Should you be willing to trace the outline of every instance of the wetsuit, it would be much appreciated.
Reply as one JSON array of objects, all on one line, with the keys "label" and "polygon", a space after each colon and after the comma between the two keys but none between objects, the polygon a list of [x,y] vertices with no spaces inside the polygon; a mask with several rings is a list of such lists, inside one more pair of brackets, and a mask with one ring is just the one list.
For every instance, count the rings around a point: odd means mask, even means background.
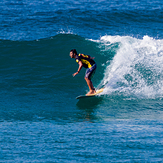
[{"label": "wetsuit", "polygon": [[92,78],[94,73],[95,73],[96,67],[97,67],[95,61],[92,59],[91,59],[89,55],[82,54],[78,53],[80,54],[77,54],[75,59],[77,63],[80,61],[82,62],[83,66],[83,67],[87,68],[85,75],[86,78],[91,79]]}]

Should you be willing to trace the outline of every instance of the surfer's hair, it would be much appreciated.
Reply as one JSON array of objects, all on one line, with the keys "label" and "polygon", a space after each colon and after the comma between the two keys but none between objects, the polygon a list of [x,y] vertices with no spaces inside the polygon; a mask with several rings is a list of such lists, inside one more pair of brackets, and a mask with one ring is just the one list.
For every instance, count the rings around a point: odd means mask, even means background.
[{"label": "surfer's hair", "polygon": [[73,52],[73,54],[77,55],[77,53],[76,49],[73,49],[69,52]]}]

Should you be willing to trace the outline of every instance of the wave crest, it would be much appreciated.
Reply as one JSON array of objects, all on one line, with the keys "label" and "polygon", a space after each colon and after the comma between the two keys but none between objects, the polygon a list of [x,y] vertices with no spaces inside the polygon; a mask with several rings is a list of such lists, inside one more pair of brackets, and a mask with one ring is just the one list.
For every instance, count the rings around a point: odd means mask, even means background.
[{"label": "wave crest", "polygon": [[114,92],[128,96],[136,97],[141,98],[155,98],[162,97],[163,93],[163,65],[162,67],[163,59],[163,40],[157,40],[148,36],[144,36],[143,39],[139,39],[127,36],[103,36],[100,40],[101,43],[105,45],[107,51],[107,47],[113,44],[119,43],[119,46],[117,50],[116,54],[110,64],[106,68],[103,79],[101,84],[106,86],[104,93],[109,94]]}]

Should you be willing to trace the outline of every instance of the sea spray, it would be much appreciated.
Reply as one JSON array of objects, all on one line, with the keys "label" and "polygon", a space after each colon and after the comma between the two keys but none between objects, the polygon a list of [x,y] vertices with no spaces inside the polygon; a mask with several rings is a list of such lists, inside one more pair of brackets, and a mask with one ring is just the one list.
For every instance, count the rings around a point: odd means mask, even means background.
[{"label": "sea spray", "polygon": [[113,59],[108,66],[106,61],[106,67],[103,80],[100,85],[105,85],[105,89],[104,94],[108,94],[113,93],[122,94],[128,97],[147,98],[155,98],[162,97],[163,93],[163,65],[162,67],[163,59],[163,50],[162,43],[163,45],[163,40],[157,40],[148,36],[144,36],[143,39],[139,39],[128,36],[103,36],[100,40],[101,44],[105,45],[107,51],[111,45],[119,43],[116,54]]}]

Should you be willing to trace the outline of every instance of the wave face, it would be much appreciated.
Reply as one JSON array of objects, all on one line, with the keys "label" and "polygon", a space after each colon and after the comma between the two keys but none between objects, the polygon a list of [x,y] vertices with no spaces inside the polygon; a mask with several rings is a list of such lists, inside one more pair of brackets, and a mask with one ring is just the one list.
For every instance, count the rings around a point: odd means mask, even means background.
[{"label": "wave face", "polygon": [[29,95],[32,99],[32,95],[38,92],[43,95],[47,91],[47,97],[49,92],[58,94],[64,91],[67,92],[71,91],[71,96],[75,96],[80,93],[88,91],[87,85],[84,80],[84,75],[85,71],[84,68],[78,76],[72,79],[72,74],[77,71],[78,66],[73,59],[69,58],[69,51],[75,47],[79,53],[84,53],[95,57],[98,67],[95,75],[93,79],[93,82],[96,88],[101,87],[105,85],[105,89],[104,94],[111,95],[115,95],[119,97],[122,95],[128,98],[136,98],[140,99],[143,98],[147,99],[154,98],[161,98],[163,94],[162,70],[163,52],[162,44],[163,40],[156,40],[148,36],[144,36],[143,39],[139,39],[127,36],[104,36],[99,40],[94,40],[86,39],[77,35],[71,34],[59,34],[50,38],[33,41],[7,41],[1,40],[0,48],[2,53],[0,62],[1,80],[1,94],[2,98],[7,95],[15,94],[21,98]]},{"label": "wave face", "polygon": [[105,76],[103,80],[102,79],[102,84],[106,85],[106,89],[105,94],[109,94],[117,92],[117,94],[122,94],[128,97],[147,98],[157,98],[162,97],[163,93],[163,69],[162,65],[163,61],[163,50],[162,43],[163,45],[163,40],[156,40],[148,36],[144,36],[143,39],[137,39],[132,37],[124,36],[102,36],[100,42],[105,45],[106,51],[112,47],[113,45],[118,44],[118,48],[116,50],[116,54],[113,59],[109,65],[106,64]]},{"label": "wave face", "polygon": [[[69,34],[60,34],[49,38],[32,41],[9,41],[1,40],[0,43],[1,58],[0,63],[0,97],[2,101],[1,107],[11,109],[16,108],[21,111],[21,108],[29,113],[29,119],[30,119],[32,113],[26,110],[31,109],[35,112],[35,108],[39,108],[39,114],[44,114],[41,109],[47,108],[47,103],[49,109],[53,109],[55,106],[55,109],[63,107],[63,111],[66,109],[64,101],[70,101],[74,102],[76,96],[80,94],[85,93],[88,89],[86,84],[84,80],[84,75],[85,71],[83,70],[77,77],[73,78],[72,74],[77,71],[78,65],[74,60],[70,58],[69,51],[75,47],[77,51],[82,53],[89,54],[97,58],[99,70],[96,74],[94,80],[94,84],[97,86],[103,77],[104,68],[99,63],[103,60],[100,56],[100,50],[97,43],[93,41],[84,38],[77,35]],[[2,119],[6,119],[13,117],[17,119],[23,117],[26,119],[28,116],[24,117],[16,114],[20,112],[16,112],[15,114],[9,114],[5,111],[5,117],[3,113],[0,115]],[[57,116],[51,115],[46,115],[47,111],[43,117],[47,117],[49,119],[50,117],[57,118]],[[68,104],[68,106],[72,106]]]}]

